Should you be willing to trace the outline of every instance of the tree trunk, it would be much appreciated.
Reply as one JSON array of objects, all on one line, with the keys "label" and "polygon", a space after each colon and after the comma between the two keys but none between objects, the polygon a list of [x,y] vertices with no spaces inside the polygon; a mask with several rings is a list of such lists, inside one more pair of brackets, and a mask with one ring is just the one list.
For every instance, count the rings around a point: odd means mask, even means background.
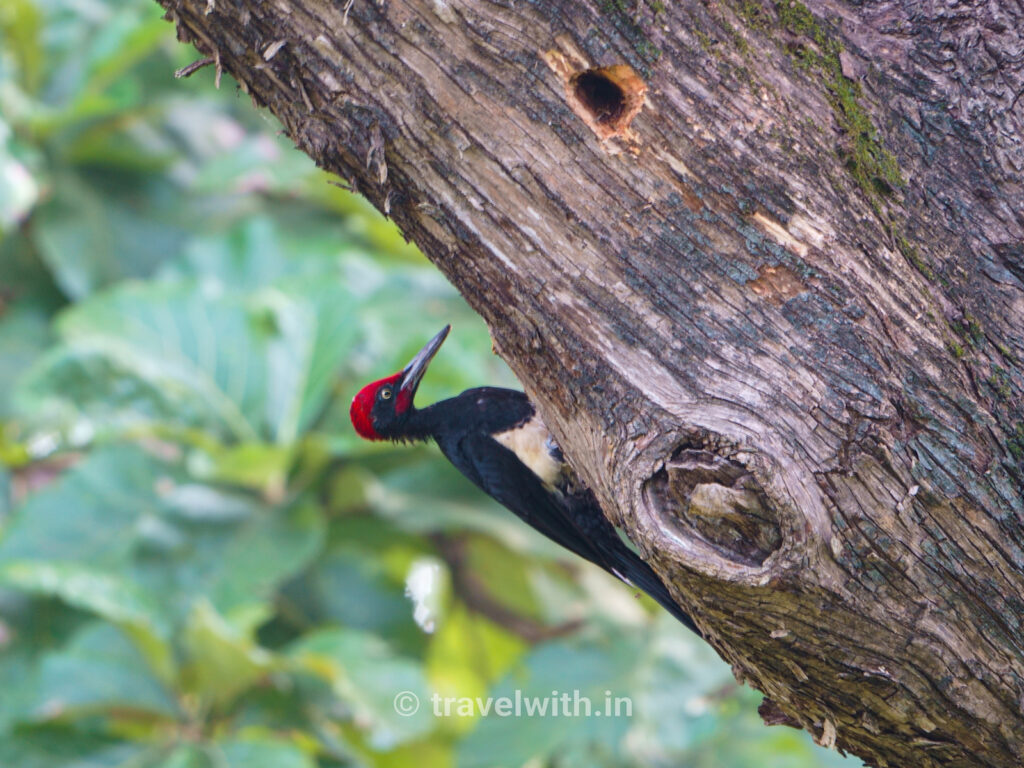
[{"label": "tree trunk", "polygon": [[765,720],[793,722],[878,766],[1009,766],[1024,753],[1024,338],[1024,143],[1024,5],[1018,2],[877,2],[732,0],[701,2],[406,0],[161,0],[180,33],[277,115],[299,147],[394,218],[490,324],[496,348],[520,378],[569,458],[740,677],[766,694]]}]

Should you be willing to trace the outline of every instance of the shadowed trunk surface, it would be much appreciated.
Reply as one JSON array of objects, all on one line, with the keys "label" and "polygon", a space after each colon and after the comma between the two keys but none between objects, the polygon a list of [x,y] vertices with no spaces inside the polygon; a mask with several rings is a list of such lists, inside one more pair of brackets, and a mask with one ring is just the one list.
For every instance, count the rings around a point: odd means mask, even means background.
[{"label": "shadowed trunk surface", "polygon": [[394,218],[490,323],[497,349],[517,373],[574,465],[667,582],[738,676],[766,693],[765,720],[799,723],[826,746],[839,746],[879,766],[1010,766],[1024,753],[1024,391],[1024,143],[1024,7],[1018,2],[698,2],[398,0],[161,0],[180,33],[277,115],[298,146]]}]

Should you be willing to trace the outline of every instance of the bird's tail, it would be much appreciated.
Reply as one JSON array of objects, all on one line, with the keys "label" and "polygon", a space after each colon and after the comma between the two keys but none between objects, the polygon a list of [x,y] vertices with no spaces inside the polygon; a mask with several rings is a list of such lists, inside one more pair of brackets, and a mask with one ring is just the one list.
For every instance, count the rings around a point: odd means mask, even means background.
[{"label": "bird's tail", "polygon": [[649,565],[630,551],[630,556],[618,564],[615,570],[616,575],[646,593],[663,607],[681,623],[699,636],[703,636],[693,620],[677,603],[659,577]]}]

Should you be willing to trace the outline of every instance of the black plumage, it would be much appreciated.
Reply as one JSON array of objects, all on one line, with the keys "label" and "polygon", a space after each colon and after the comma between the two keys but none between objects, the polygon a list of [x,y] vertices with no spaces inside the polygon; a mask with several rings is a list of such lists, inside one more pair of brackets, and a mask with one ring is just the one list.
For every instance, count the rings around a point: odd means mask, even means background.
[{"label": "black plumage", "polygon": [[447,326],[401,372],[364,387],[353,401],[351,414],[354,427],[366,439],[417,440],[434,439],[448,460],[475,485],[548,538],[650,595],[684,625],[700,634],[692,619],[679,607],[655,572],[628,546],[602,512],[592,492],[578,481],[524,393],[504,388],[480,387],[418,410],[412,402],[423,373],[449,331]]}]

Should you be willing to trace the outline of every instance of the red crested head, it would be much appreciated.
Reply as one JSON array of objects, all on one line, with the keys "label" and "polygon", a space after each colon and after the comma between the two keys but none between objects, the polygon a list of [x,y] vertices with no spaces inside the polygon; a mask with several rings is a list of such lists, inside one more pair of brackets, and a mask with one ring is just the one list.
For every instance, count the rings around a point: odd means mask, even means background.
[{"label": "red crested head", "polygon": [[448,334],[451,326],[446,326],[413,358],[407,366],[397,373],[367,385],[354,397],[350,409],[350,418],[357,433],[366,440],[403,439],[409,426],[408,416],[414,411],[413,402],[416,391],[428,365]]},{"label": "red crested head", "polygon": [[400,372],[367,385],[360,390],[353,399],[350,409],[350,418],[357,433],[366,440],[381,440],[386,439],[374,429],[373,409],[378,400],[383,386],[393,386],[403,376]]}]

